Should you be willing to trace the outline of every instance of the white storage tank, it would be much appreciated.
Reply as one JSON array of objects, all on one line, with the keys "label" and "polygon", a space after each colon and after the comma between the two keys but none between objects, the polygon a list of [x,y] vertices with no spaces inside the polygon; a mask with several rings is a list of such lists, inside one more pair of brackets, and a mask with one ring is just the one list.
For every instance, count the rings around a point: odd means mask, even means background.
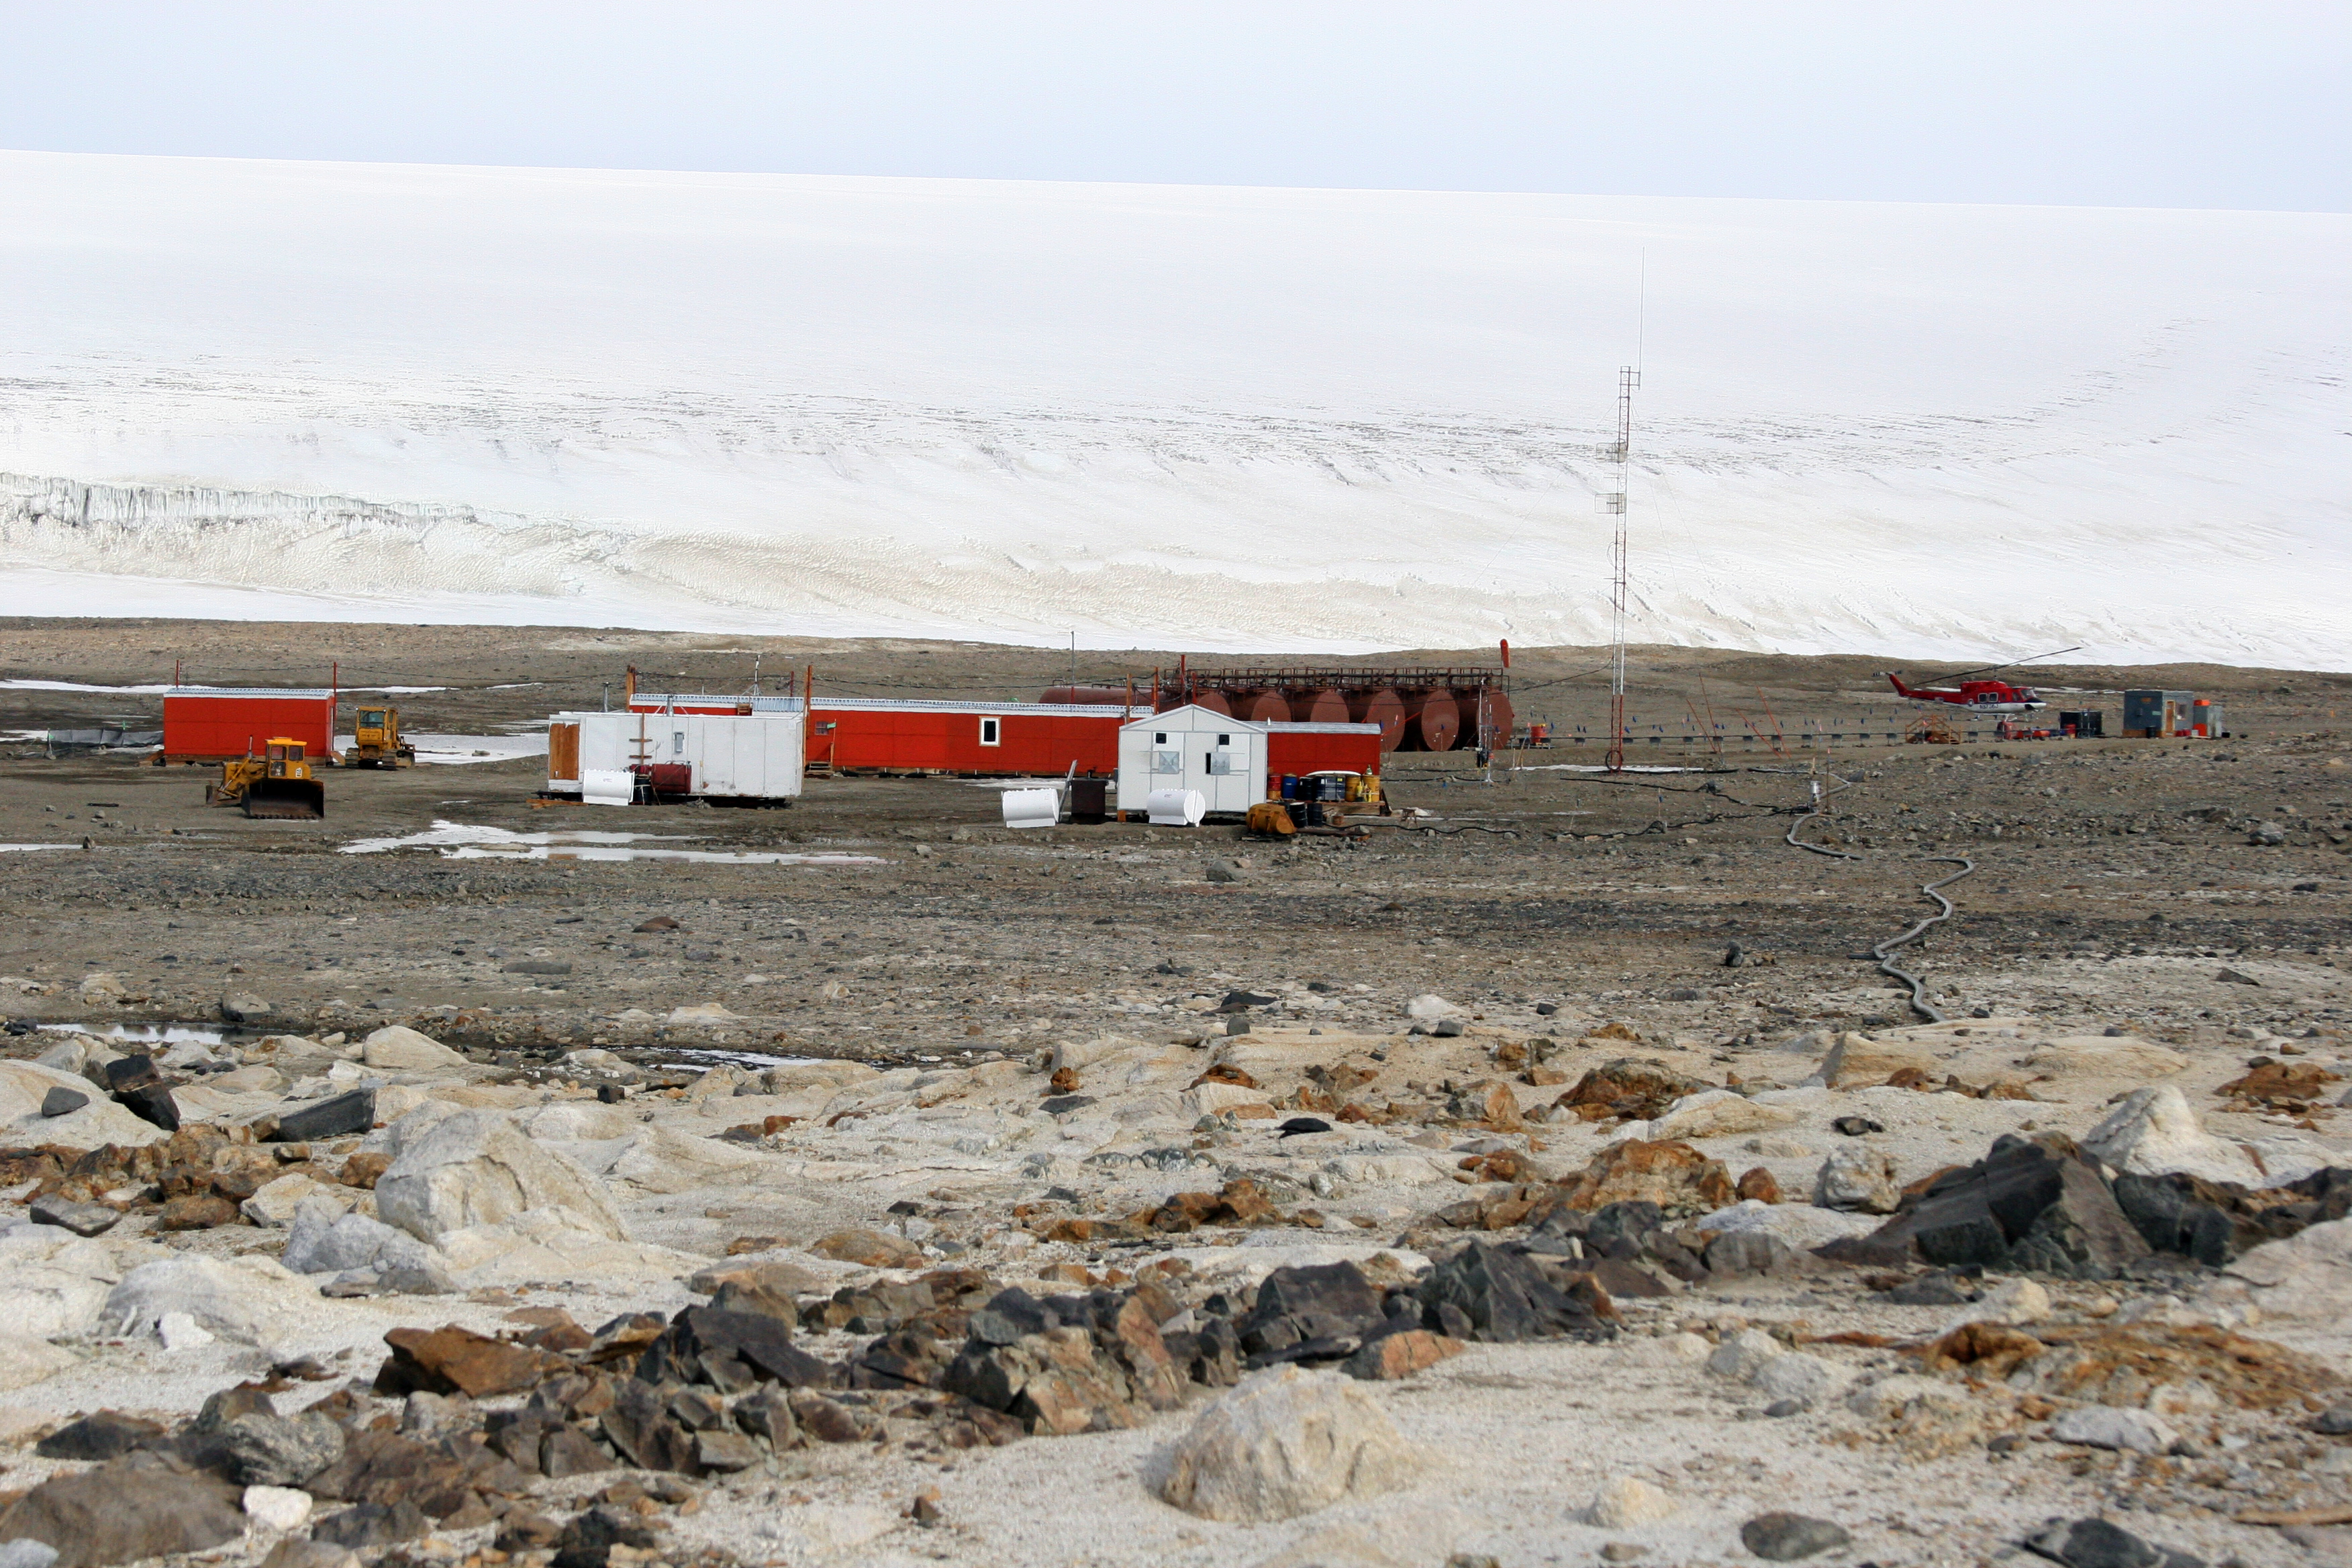
[{"label": "white storage tank", "polygon": [[715,714],[627,711],[552,715],[549,731],[549,794],[579,796],[592,804],[622,804],[651,795],[662,797],[740,801],[790,800],[803,793],[805,721],[800,713]]}]

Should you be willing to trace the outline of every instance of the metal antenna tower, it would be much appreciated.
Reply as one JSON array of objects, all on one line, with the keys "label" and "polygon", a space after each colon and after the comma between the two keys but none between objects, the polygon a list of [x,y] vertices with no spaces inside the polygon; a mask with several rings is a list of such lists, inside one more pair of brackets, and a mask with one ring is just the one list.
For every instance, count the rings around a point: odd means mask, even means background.
[{"label": "metal antenna tower", "polygon": [[1617,470],[1617,489],[1601,498],[1601,510],[1615,516],[1612,547],[1612,628],[1610,739],[1605,760],[1606,770],[1615,773],[1624,769],[1626,646],[1626,617],[1629,595],[1628,541],[1626,516],[1633,393],[1642,383],[1639,367],[1621,366],[1617,409],[1617,437],[1613,454]]}]

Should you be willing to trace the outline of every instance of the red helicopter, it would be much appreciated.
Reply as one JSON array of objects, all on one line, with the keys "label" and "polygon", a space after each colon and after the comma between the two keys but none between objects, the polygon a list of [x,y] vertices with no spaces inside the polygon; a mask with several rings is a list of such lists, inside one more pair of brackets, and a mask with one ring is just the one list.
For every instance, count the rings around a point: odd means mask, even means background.
[{"label": "red helicopter", "polygon": [[1884,672],[1898,694],[1910,700],[1958,705],[1978,712],[2008,714],[2042,710],[2048,706],[2034,689],[1995,679],[1969,679],[2080,650],[2079,646],[1997,666],[1979,668],[1940,679],[1952,683],[1912,688],[1893,672]]}]

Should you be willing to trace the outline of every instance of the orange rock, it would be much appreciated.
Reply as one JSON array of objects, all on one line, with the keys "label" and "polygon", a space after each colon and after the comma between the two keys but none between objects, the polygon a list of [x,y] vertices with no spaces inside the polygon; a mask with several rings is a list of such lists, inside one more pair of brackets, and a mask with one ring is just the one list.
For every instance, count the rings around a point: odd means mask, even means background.
[{"label": "orange rock", "polygon": [[1779,1204],[1781,1200],[1781,1193],[1776,1178],[1769,1169],[1759,1165],[1742,1174],[1737,1184],[1736,1193],[1740,1201],[1752,1200],[1769,1204]]},{"label": "orange rock", "polygon": [[1587,1213],[1612,1202],[1638,1200],[1654,1202],[1669,1215],[1708,1213],[1736,1201],[1735,1187],[1726,1168],[1685,1142],[1628,1139],[1602,1151],[1569,1185],[1568,1206]]}]

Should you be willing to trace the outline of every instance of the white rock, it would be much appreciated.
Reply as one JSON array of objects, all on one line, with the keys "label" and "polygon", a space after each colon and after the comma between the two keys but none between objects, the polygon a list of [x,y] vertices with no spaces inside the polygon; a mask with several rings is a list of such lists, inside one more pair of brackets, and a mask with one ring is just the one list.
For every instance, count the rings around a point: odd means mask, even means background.
[{"label": "white rock", "polygon": [[2059,1441],[2112,1449],[2122,1449],[2148,1454],[2162,1454],[2179,1440],[2179,1432],[2159,1417],[2145,1410],[2102,1405],[2090,1405],[2065,1411],[2050,1424],[2050,1436]]},{"label": "white rock", "polygon": [[415,1072],[458,1071],[471,1066],[461,1054],[414,1029],[395,1025],[380,1028],[368,1035],[362,1044],[361,1059],[367,1067],[384,1071]]},{"label": "white rock", "polygon": [[1885,1152],[1867,1146],[1855,1145],[1835,1149],[1816,1174],[1814,1203],[1821,1207],[1874,1214],[1892,1214],[1899,1205],[1901,1194],[1893,1160]]},{"label": "white rock", "polygon": [[2045,1042],[2027,1058],[2024,1065],[2034,1071],[2066,1078],[2149,1079],[2177,1074],[2189,1065],[2187,1058],[2164,1047],[2136,1037],[2080,1036],[2057,1037]]},{"label": "white rock", "polygon": [[407,1142],[377,1183],[375,1195],[381,1219],[430,1243],[451,1232],[496,1223],[528,1210],[556,1207],[571,1212],[579,1227],[620,1241],[626,1236],[617,1207],[601,1182],[564,1157],[531,1142],[500,1111],[479,1110],[455,1111]]},{"label": "white rock", "polygon": [[2221,1401],[2215,1390],[2201,1379],[2189,1378],[2158,1385],[2148,1393],[2145,1408],[2158,1416],[2189,1416],[2210,1413],[2220,1408]]},{"label": "white rock", "polygon": [[1634,1477],[1619,1476],[1603,1482],[1591,1501],[1575,1514],[1576,1521],[1603,1529],[1622,1530],[1664,1521],[1680,1511],[1680,1505],[1673,1497],[1656,1486]]},{"label": "white rock", "polygon": [[1263,1105],[1271,1103],[1271,1098],[1265,1090],[1212,1080],[1187,1090],[1180,1098],[1184,1116],[1195,1120],[1202,1116],[1213,1116],[1241,1105]]},{"label": "white rock", "polygon": [[1946,1321],[1941,1331],[1948,1331],[1966,1323],[1979,1321],[2009,1324],[2021,1324],[2042,1321],[2051,1315],[2053,1302],[2044,1289],[2034,1280],[2021,1278],[2010,1279],[1955,1313]]},{"label": "white rock", "polygon": [[1815,1404],[1831,1396],[1847,1382],[1847,1374],[1841,1368],[1819,1357],[1801,1352],[1790,1352],[1768,1360],[1749,1380],[1759,1394],[1770,1400],[1795,1399]]},{"label": "white rock", "polygon": [[191,1313],[174,1310],[163,1312],[157,1320],[156,1332],[166,1352],[197,1349],[215,1342],[215,1336],[200,1326]]},{"label": "white rock", "polygon": [[2263,1182],[2263,1172],[2244,1150],[2205,1131],[2196,1112],[2177,1085],[2166,1084],[2134,1090],[2081,1140],[2084,1150],[2115,1169],[2147,1176],[2183,1173],[2207,1180],[2256,1186]]},{"label": "white rock", "polygon": [[446,1233],[438,1247],[456,1285],[467,1289],[578,1280],[641,1282],[681,1278],[708,1264],[709,1259],[651,1245],[618,1239],[578,1226],[576,1215],[565,1209],[540,1209],[517,1214],[498,1224]]},{"label": "white rock", "polygon": [[717,1002],[675,1006],[667,1016],[666,1023],[674,1026],[738,1022],[741,1016]]},{"label": "white rock", "polygon": [[772,1165],[770,1158],[758,1151],[712,1138],[698,1137],[667,1127],[645,1127],[634,1143],[610,1168],[613,1176],[644,1191],[668,1194],[744,1179]]},{"label": "white rock", "polygon": [[560,1100],[516,1114],[517,1124],[533,1140],[543,1142],[565,1142],[633,1139],[645,1127],[639,1114],[621,1106],[589,1100]]},{"label": "white rock", "polygon": [[243,1511],[258,1526],[281,1532],[297,1530],[310,1519],[314,1505],[310,1494],[299,1489],[266,1486],[248,1486],[242,1494]]},{"label": "white rock", "polygon": [[44,1542],[28,1537],[23,1537],[0,1544],[0,1568],[52,1568],[60,1556],[58,1550]]},{"label": "white rock", "polygon": [[43,1338],[95,1332],[108,1295],[121,1277],[115,1253],[103,1243],[79,1238],[58,1227],[26,1226],[0,1237],[0,1321],[16,1333]]},{"label": "white rock", "polygon": [[1826,1086],[1837,1089],[1881,1085],[1896,1073],[1912,1068],[1936,1074],[1938,1066],[1933,1054],[1916,1047],[1879,1041],[1862,1034],[1845,1031],[1824,1058],[1818,1075]]},{"label": "white rock", "polygon": [[1463,1008],[1434,994],[1423,994],[1411,999],[1405,1008],[1406,1014],[1414,1019],[1429,1020],[1460,1016],[1465,1012]]},{"label": "white rock", "polygon": [[266,1228],[282,1228],[291,1224],[299,1206],[310,1199],[348,1209],[358,1193],[339,1184],[323,1184],[302,1173],[290,1173],[264,1184],[240,1205],[241,1213],[253,1225]]},{"label": "white rock", "polygon": [[1743,1383],[1751,1381],[1768,1362],[1788,1353],[1788,1346],[1767,1333],[1751,1328],[1722,1341],[1707,1358],[1706,1367],[1710,1373]]},{"label": "white rock", "polygon": [[1799,1119],[1798,1113],[1786,1108],[1758,1102],[1728,1089],[1713,1089],[1677,1100],[1664,1115],[1652,1122],[1652,1137],[1666,1139],[1706,1138],[1766,1131],[1793,1125]]},{"label": "white rock", "polygon": [[1297,1517],[1353,1496],[1374,1496],[1405,1482],[1427,1463],[1426,1458],[1406,1441],[1361,1384],[1339,1375],[1286,1365],[1251,1374],[1208,1406],[1169,1452],[1158,1490],[1165,1500],[1203,1518],[1243,1522],[1264,1522]]},{"label": "white rock", "polygon": [[814,1503],[780,1510],[772,1526],[761,1531],[771,1539],[795,1542],[810,1551],[826,1554],[851,1551],[868,1545],[903,1523],[900,1514],[872,1504],[848,1503],[832,1504]]},{"label": "white rock", "polygon": [[186,1314],[195,1327],[224,1339],[255,1346],[273,1342],[276,1330],[303,1304],[318,1300],[316,1290],[274,1260],[249,1255],[228,1260],[198,1256],[183,1256],[144,1264],[128,1272],[107,1298],[100,1318],[110,1331],[127,1336],[159,1331],[165,1314]]},{"label": "white rock", "polygon": [[2342,1332],[2346,1301],[2352,1299],[2352,1219],[2339,1219],[2311,1226],[2292,1237],[2252,1248],[2225,1267],[2223,1285],[2237,1285],[2264,1318],[2314,1325]]},{"label": "white rock", "polygon": [[1805,1251],[1835,1239],[1866,1235],[1876,1229],[1881,1222],[1874,1218],[1801,1203],[1767,1204],[1751,1198],[1701,1217],[1694,1224],[1701,1230],[1720,1232],[1752,1230],[1777,1236],[1793,1248]]},{"label": "white rock", "polygon": [[1969,1418],[1978,1412],[1974,1400],[1963,1386],[1924,1375],[1898,1374],[1854,1386],[1843,1400],[1848,1410],[1868,1418],[1888,1422],[1925,1415],[1949,1425]]},{"label": "white rock", "polygon": [[355,1269],[446,1269],[446,1260],[435,1249],[406,1233],[361,1214],[342,1212],[322,1196],[298,1205],[281,1261],[288,1269],[298,1274],[336,1273]]},{"label": "white rock", "polygon": [[[18,1145],[49,1143],[87,1151],[110,1142],[123,1146],[145,1146],[170,1134],[131,1114],[79,1074],[28,1061],[0,1061],[0,1121],[11,1142]],[[40,1106],[51,1089],[64,1088],[86,1097],[87,1104],[65,1115],[48,1119],[40,1114]]]},{"label": "white rock", "polygon": [[1683,1331],[1666,1335],[1630,1337],[1620,1340],[1615,1353],[1618,1358],[1630,1364],[1647,1367],[1680,1366],[1705,1362],[1715,1347],[1698,1334]]},{"label": "white rock", "polygon": [[635,1066],[607,1049],[591,1047],[566,1052],[560,1059],[572,1070],[606,1077],[634,1079],[642,1078],[642,1073]]},{"label": "white rock", "polygon": [[72,1352],[33,1335],[16,1332],[0,1332],[0,1389],[15,1389],[37,1384],[79,1364],[79,1359]]}]

